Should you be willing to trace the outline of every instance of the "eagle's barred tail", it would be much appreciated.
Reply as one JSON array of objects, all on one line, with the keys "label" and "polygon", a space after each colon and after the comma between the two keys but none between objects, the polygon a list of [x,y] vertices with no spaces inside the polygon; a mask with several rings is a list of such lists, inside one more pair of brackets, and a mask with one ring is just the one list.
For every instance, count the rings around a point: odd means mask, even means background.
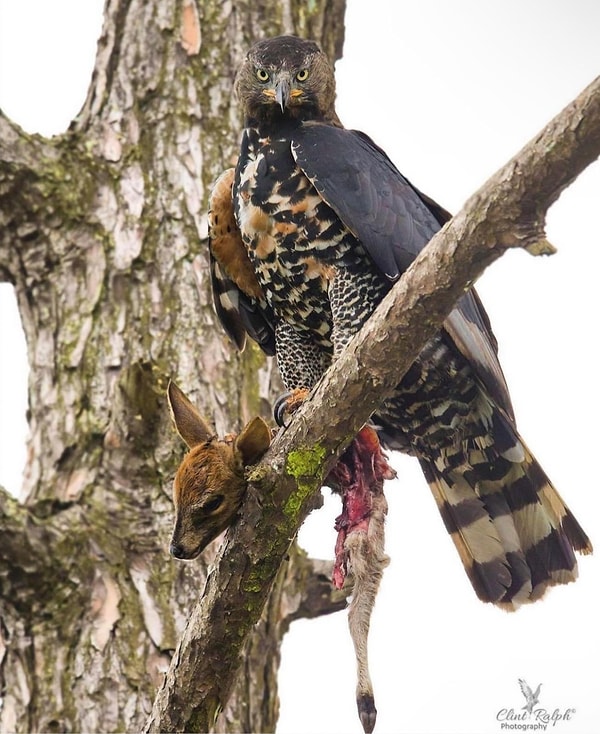
[{"label": "eagle's barred tail", "polygon": [[442,449],[437,457],[420,458],[420,462],[447,529],[451,536],[478,597],[508,610],[514,610],[521,604],[539,599],[549,587],[574,581],[578,575],[574,550],[586,554],[593,550],[590,541],[534,457],[514,430],[514,447],[499,453],[494,451],[493,438],[486,447]]}]

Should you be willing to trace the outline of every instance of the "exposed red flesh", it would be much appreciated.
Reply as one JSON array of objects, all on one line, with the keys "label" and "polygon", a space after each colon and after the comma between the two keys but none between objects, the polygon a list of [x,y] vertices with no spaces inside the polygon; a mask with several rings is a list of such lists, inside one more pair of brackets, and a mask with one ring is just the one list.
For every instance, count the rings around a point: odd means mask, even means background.
[{"label": "exposed red flesh", "polygon": [[345,548],[345,543],[349,534],[355,532],[368,532],[374,494],[382,492],[383,480],[395,478],[395,472],[389,465],[380,445],[378,437],[374,430],[366,425],[357,435],[328,476],[327,482],[342,497],[342,511],[335,522],[335,528],[338,533],[335,548],[335,561],[333,575],[333,584],[338,589],[343,586],[348,570],[348,555]]}]

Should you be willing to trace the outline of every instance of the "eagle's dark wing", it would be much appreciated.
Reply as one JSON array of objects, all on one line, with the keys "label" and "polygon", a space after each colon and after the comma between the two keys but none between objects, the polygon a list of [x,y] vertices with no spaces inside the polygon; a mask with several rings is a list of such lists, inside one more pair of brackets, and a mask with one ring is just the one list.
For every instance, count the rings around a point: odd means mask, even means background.
[{"label": "eagle's dark wing", "polygon": [[292,151],[297,163],[323,198],[334,210],[346,226],[361,242],[380,271],[392,280],[397,280],[439,228],[437,221],[409,183],[399,172],[387,156],[365,134],[318,123],[305,123],[292,136]]},{"label": "eagle's dark wing", "polygon": [[[297,163],[325,201],[338,215],[348,229],[359,239],[377,267],[391,280],[396,280],[408,267],[431,238],[450,217],[448,212],[420,192],[400,173],[386,154],[364,133],[317,123],[305,123],[293,134],[292,151]],[[445,330],[464,357],[468,359],[479,379],[495,402],[512,418],[513,412],[506,382],[497,357],[497,344],[487,315],[474,289],[462,297],[444,324]]]},{"label": "eagle's dark wing", "polygon": [[258,282],[235,220],[232,198],[232,187],[235,169],[231,168],[223,172],[216,182],[211,192],[209,211],[209,240],[210,270],[214,307],[224,329],[240,350],[244,348],[247,333],[269,355],[275,355],[274,317]]},{"label": "eagle's dark wing", "polygon": [[468,359],[475,373],[497,406],[503,410],[513,423],[515,422],[514,413],[505,377],[498,358],[497,343],[487,314],[476,291],[472,287],[458,302],[456,307],[445,320],[443,327],[463,356]]},{"label": "eagle's dark wing", "polygon": [[270,309],[264,300],[255,298],[244,292],[228,275],[225,269],[210,251],[210,270],[213,299],[215,311],[225,331],[241,352],[245,348],[246,334],[256,341],[265,353],[271,356],[275,355],[275,342],[273,318]]}]

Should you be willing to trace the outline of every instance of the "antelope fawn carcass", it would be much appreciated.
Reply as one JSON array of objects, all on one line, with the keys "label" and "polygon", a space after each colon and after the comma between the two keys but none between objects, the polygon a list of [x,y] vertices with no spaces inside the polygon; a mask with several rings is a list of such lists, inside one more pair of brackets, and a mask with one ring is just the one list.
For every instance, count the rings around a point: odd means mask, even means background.
[{"label": "antelope fawn carcass", "polygon": [[[372,428],[364,427],[329,474],[327,482],[342,499],[342,512],[336,521],[337,538],[332,582],[338,589],[343,586],[348,572],[352,578],[352,599],[348,612],[348,621],[357,663],[357,680],[356,697],[359,716],[365,732],[372,732],[376,722],[376,711],[372,686],[369,674],[367,644],[371,615],[383,571],[388,562],[384,549],[384,523],[387,505],[383,491],[383,482],[396,476],[380,449],[377,435]],[[170,549],[175,558],[185,560],[196,558],[208,544],[233,523],[241,505],[246,486],[244,471],[246,466],[256,463],[270,445],[271,431],[263,420],[257,417],[250,421],[239,435],[218,439],[186,396],[174,383],[170,381],[167,393],[173,419],[178,432],[189,448],[175,476],[173,490],[176,518]]]}]

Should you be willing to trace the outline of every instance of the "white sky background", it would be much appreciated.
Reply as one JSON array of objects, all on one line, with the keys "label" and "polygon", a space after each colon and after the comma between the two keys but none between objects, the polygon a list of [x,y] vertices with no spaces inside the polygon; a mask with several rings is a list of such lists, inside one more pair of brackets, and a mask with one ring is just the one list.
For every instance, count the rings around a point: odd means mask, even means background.
[{"label": "white sky background", "polygon": [[[423,0],[348,0],[345,58],[338,64],[338,109],[345,124],[368,132],[412,182],[452,211],[457,211],[469,196],[600,72],[600,3],[595,0],[506,0],[502,2]],[[495,714],[504,707],[519,712],[524,702],[516,680],[522,677],[534,688],[542,682],[540,705],[549,710],[576,709],[571,720],[547,729],[568,734],[591,734],[600,731],[600,631],[599,558],[583,559],[577,584],[552,590],[545,601],[510,615],[477,601],[415,460],[397,457],[398,481],[388,485],[387,551],[391,557],[372,621],[370,652],[378,715],[376,734],[484,734],[502,732]],[[522,434],[590,536],[600,545],[600,509],[597,468],[600,404],[597,363],[600,179],[598,162],[581,175],[549,212],[548,237],[560,250],[553,258],[533,258],[522,252],[510,252],[489,269],[478,286],[494,326]],[[100,29],[101,1],[0,0],[0,107],[27,130],[50,134],[64,130],[83,104]],[[354,659],[343,613],[315,621],[294,623],[283,645],[280,734],[361,732],[354,704]],[[17,492],[24,455],[26,370],[8,286],[0,286],[0,482]],[[340,507],[330,499],[323,510],[312,514],[300,538],[314,556],[332,557],[335,536],[332,526]]]}]

